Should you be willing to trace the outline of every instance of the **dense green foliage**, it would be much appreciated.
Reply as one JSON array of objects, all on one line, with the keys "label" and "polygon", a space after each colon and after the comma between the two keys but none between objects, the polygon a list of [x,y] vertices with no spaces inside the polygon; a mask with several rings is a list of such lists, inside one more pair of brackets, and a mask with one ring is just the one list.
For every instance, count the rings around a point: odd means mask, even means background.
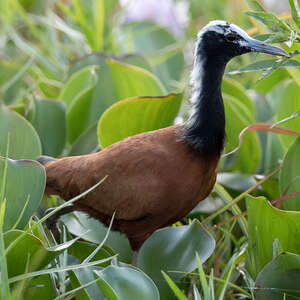
[{"label": "dense green foliage", "polygon": [[[182,37],[176,37],[169,31],[149,21],[123,23],[125,13],[117,0],[11,0],[0,2],[0,244],[0,299],[7,299],[100,299],[173,299],[175,294],[178,299],[294,299],[300,297],[300,158],[300,112],[300,6],[298,0],[289,0],[290,11],[280,17],[268,12],[255,0],[242,1],[178,0],[189,3],[189,20]],[[127,239],[117,232],[113,232],[81,213],[74,213],[63,216],[59,222],[60,242],[56,241],[44,224],[53,212],[42,217],[47,207],[58,206],[57,210],[68,204],[53,196],[41,198],[46,184],[44,168],[34,160],[42,154],[56,157],[92,153],[131,135],[172,125],[176,116],[185,121],[189,112],[189,90],[188,83],[192,53],[191,44],[201,26],[212,19],[226,19],[246,29],[257,38],[272,43],[279,43],[292,57],[275,59],[262,55],[246,55],[235,59],[228,65],[222,88],[226,114],[226,150],[220,164],[219,175],[213,193],[180,222],[155,232],[144,244],[139,252],[137,268],[131,265],[132,253]]]}]

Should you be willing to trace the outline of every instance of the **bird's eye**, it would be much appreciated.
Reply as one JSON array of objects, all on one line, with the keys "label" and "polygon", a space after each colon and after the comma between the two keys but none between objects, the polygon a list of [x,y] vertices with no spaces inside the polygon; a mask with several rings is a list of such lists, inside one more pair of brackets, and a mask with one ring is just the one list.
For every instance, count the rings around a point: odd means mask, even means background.
[{"label": "bird's eye", "polygon": [[225,36],[226,40],[232,42],[237,40],[238,38],[239,37],[235,34],[231,33],[232,34],[228,34]]}]

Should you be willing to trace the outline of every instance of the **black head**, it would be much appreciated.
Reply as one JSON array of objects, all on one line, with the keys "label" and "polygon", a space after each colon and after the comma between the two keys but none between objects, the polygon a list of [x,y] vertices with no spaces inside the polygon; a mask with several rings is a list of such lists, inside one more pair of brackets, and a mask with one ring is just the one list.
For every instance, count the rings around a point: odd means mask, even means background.
[{"label": "black head", "polygon": [[277,47],[272,46],[258,40],[252,38],[243,30],[237,26],[224,21],[215,20],[209,23],[199,32],[196,49],[196,55],[198,54],[210,56],[215,59],[220,59],[227,62],[234,57],[245,53],[254,52],[262,52],[282,56],[290,56],[285,51]]}]

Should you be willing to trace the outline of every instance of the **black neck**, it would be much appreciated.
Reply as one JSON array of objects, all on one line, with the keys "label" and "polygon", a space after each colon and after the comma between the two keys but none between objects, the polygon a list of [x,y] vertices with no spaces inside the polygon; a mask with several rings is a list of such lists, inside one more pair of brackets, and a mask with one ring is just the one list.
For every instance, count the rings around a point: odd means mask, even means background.
[{"label": "black neck", "polygon": [[213,56],[205,55],[205,53],[201,53],[201,49],[198,49],[192,77],[194,87],[192,100],[193,102],[193,110],[190,118],[185,126],[185,138],[193,149],[202,154],[215,155],[220,155],[224,147],[225,131],[225,119],[224,106],[221,91],[221,83],[227,61]]}]

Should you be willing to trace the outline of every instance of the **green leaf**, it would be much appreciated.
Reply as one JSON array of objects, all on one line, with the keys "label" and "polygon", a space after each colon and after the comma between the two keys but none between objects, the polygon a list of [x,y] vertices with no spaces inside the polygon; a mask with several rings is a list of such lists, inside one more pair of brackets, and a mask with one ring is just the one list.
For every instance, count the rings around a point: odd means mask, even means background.
[{"label": "green leaf", "polygon": [[[235,148],[239,143],[239,135],[242,130],[250,124],[255,122],[254,116],[248,108],[240,101],[234,97],[225,94],[223,95],[225,108],[226,118],[226,132],[227,138],[226,151],[228,152]],[[257,168],[260,161],[261,156],[261,152],[260,145],[257,133],[253,132],[248,132],[243,138],[243,142],[239,150],[236,155],[235,162],[234,166],[231,168],[247,173],[251,173],[255,172]],[[251,160],[248,158],[251,157]]]},{"label": "green leaf", "polygon": [[71,105],[73,101],[77,98],[79,94],[83,94],[85,91],[89,90],[95,86],[97,82],[98,77],[96,72],[97,66],[91,65],[90,65],[79,70],[71,76],[64,86],[59,96],[59,99],[63,101],[69,106]]},{"label": "green leaf", "polygon": [[60,101],[54,100],[34,100],[33,104],[30,110],[28,118],[36,130],[39,135],[41,141],[43,154],[55,157],[59,156],[62,152],[64,148],[66,140],[66,111],[64,103]]},{"label": "green leaf", "polygon": [[291,300],[296,299],[300,297],[300,292],[299,285],[296,283],[300,282],[300,256],[292,253],[282,253],[268,264],[267,264],[263,270],[259,273],[255,283],[255,299],[258,300],[272,299],[273,300]]},{"label": "green leaf", "polygon": [[144,132],[166,127],[173,124],[173,122],[179,110],[182,99],[182,94],[171,94],[167,96],[157,97],[137,97],[123,100],[110,107],[102,116],[98,124],[98,134],[99,142],[103,148],[108,146],[129,136]]},{"label": "green leaf", "polygon": [[[81,262],[83,262],[97,247],[97,245],[93,243],[89,242],[81,241],[77,241],[68,248],[68,253],[76,258]],[[100,249],[99,250],[91,260],[91,261],[100,260],[105,259],[103,258],[108,258],[115,253],[110,253],[104,247]],[[109,262],[107,262],[102,266],[106,266],[109,265]]]},{"label": "green leaf", "polygon": [[297,0],[289,0],[289,5],[290,3],[292,17],[295,23],[298,27],[300,30],[300,12],[299,1]]},{"label": "green leaf", "polygon": [[290,31],[290,27],[285,22],[281,20],[275,15],[271,13],[259,11],[250,11],[245,13],[248,16],[252,17],[261,22],[268,27],[271,31],[276,32],[281,32],[285,35],[289,35]]},{"label": "green leaf", "polygon": [[[44,169],[40,164],[34,161],[24,160],[15,160],[7,159],[8,164],[4,197],[6,199],[6,203],[4,223],[4,232],[14,227],[21,229],[25,227],[30,218],[38,208],[44,192],[46,177]],[[6,158],[0,158],[0,186],[2,186],[4,167]]]},{"label": "green leaf", "polygon": [[[151,279],[146,275],[141,272],[136,270],[132,268],[126,267],[110,266],[99,272],[95,272],[102,280],[97,282],[100,288],[105,295],[110,299],[115,299],[130,300],[135,299],[152,300],[156,300],[160,299],[159,294],[157,288]],[[109,297],[112,293],[113,291],[117,298],[113,297]]]},{"label": "green leaf", "polygon": [[[300,152],[300,138],[297,138],[291,146],[285,156],[283,163],[283,167],[280,171],[279,176],[279,183],[281,196],[300,191],[300,162],[299,158]],[[283,200],[283,208],[287,210],[293,210],[300,211],[300,195],[296,195]]]},{"label": "green leaf", "polygon": [[52,300],[55,298],[54,288],[53,287],[53,283],[49,275],[41,275],[30,280],[24,292],[24,299],[27,300],[35,299]]},{"label": "green leaf", "polygon": [[0,156],[5,156],[9,135],[9,157],[15,159],[35,159],[41,155],[41,144],[38,135],[31,124],[19,114],[10,110],[4,105],[0,103]]},{"label": "green leaf", "polygon": [[252,101],[250,97],[248,96],[246,91],[242,85],[237,81],[232,79],[227,78],[223,78],[222,85],[222,93],[227,94],[236,98],[244,104],[250,111],[251,115],[254,116],[255,112],[254,106]]},{"label": "green leaf", "polygon": [[215,242],[213,238],[202,226],[196,219],[190,225],[177,227],[170,227],[158,230],[149,237],[142,246],[139,252],[138,259],[138,266],[148,275],[154,280],[159,289],[162,300],[171,296],[171,291],[162,275],[161,270],[166,272],[173,271],[180,271],[180,273],[169,273],[173,281],[177,282],[184,277],[186,273],[191,272],[197,268],[197,262],[195,258],[195,252],[198,252],[200,258],[203,263],[210,257],[215,247]]},{"label": "green leaf", "polygon": [[[281,98],[279,109],[277,115],[277,122],[288,117],[300,109],[299,95],[300,91],[300,87],[294,82],[290,82],[285,88]],[[297,131],[300,131],[300,121],[299,116],[298,118],[292,119],[282,124],[282,128],[283,127]],[[296,138],[288,135],[280,135],[280,139],[285,147],[289,147]]]},{"label": "green leaf", "polygon": [[[15,276],[24,274],[25,272],[32,272],[36,270],[40,270],[48,264],[49,264],[52,259],[61,253],[61,251],[50,251],[46,249],[40,240],[31,234],[22,231],[16,230],[12,230],[14,231],[9,231],[4,234],[4,238],[6,249],[6,255],[8,267],[8,272],[10,278]],[[26,267],[27,263],[29,268],[26,271]]]},{"label": "green leaf", "polygon": [[[95,279],[94,273],[92,268],[85,268],[81,269],[75,270],[72,272],[70,272],[71,283],[72,289],[80,288],[82,286],[94,281]],[[93,300],[104,300],[105,298],[103,295],[96,282],[81,290],[80,293],[76,294],[76,299],[81,300],[86,300],[84,299]]]},{"label": "green leaf", "polygon": [[71,156],[78,155],[89,154],[96,151],[100,148],[99,146],[97,132],[97,123],[95,123],[95,124],[91,126],[82,133],[77,139],[72,146],[68,154]]},{"label": "green leaf", "polygon": [[172,280],[163,270],[162,272],[163,276],[174,293],[179,300],[187,300],[187,297],[185,295],[180,289]]},{"label": "green leaf", "polygon": [[252,274],[254,278],[272,259],[272,253],[273,243],[275,239],[278,239],[282,247],[282,251],[287,251],[295,253],[300,253],[300,241],[299,237],[300,233],[300,212],[284,211],[274,207],[263,197],[259,197],[255,198],[249,195],[246,200],[248,215],[249,241],[249,250],[253,259],[254,274]]},{"label": "green leaf", "polygon": [[[86,214],[75,212],[70,214],[64,215],[61,218],[71,233],[76,236],[82,236],[82,239],[98,244],[100,244],[106,235],[107,229],[103,224],[96,220],[88,217]],[[119,260],[126,262],[131,262],[131,258],[132,252],[128,241],[126,237],[118,232],[112,230],[109,234],[106,244],[110,247],[117,253],[119,253]]]},{"label": "green leaf", "polygon": [[[277,61],[279,59],[267,59],[269,60],[265,60],[257,61],[244,67],[237,71],[233,71],[228,73],[228,74],[233,75],[237,74],[250,72],[265,71],[273,67]],[[280,64],[279,68],[299,68],[300,66],[300,62],[296,61],[298,60],[289,59],[281,65]]]},{"label": "green leaf", "polygon": [[156,76],[160,79],[167,88],[168,92],[173,91],[176,84],[181,78],[184,66],[183,45],[178,43],[172,35],[172,34],[165,29],[158,26],[152,23],[146,22],[138,22],[129,24],[123,28],[121,39],[122,42],[123,52],[128,53],[138,53],[146,56],[152,67]]},{"label": "green leaf", "polygon": [[95,88],[89,90],[78,97],[72,104],[67,114],[68,130],[68,140],[72,143],[79,137],[82,132],[97,122],[104,111],[107,108],[112,104],[122,99],[137,96],[162,96],[165,92],[164,88],[157,78],[149,72],[141,68],[130,65],[124,64],[118,61],[110,59],[105,59],[101,56],[97,56],[100,67],[98,73],[99,80]]}]

